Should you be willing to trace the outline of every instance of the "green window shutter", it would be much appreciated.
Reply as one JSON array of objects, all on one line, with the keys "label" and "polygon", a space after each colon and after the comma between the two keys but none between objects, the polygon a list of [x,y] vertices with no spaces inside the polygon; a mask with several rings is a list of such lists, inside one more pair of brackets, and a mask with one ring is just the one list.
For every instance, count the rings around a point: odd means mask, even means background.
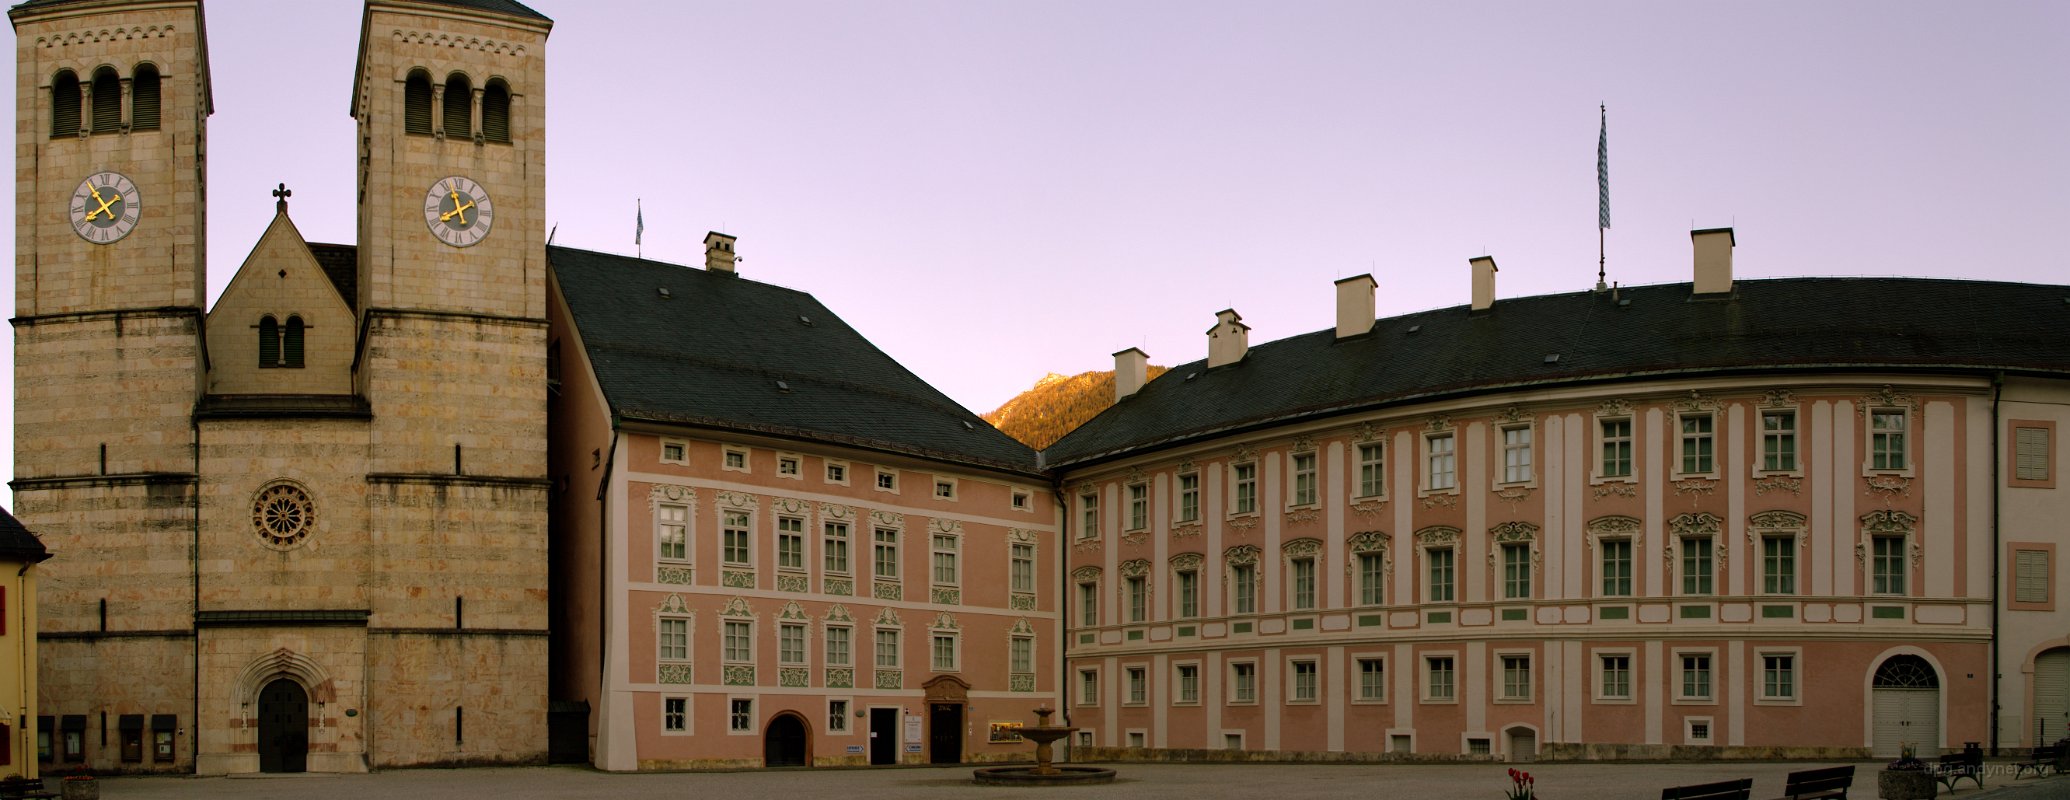
[{"label": "green window shutter", "polygon": [[2026,603],[2048,603],[2049,573],[2049,552],[2042,550],[2018,550],[2016,554],[2016,573],[2015,602]]},{"label": "green window shutter", "polygon": [[2017,427],[2015,431],[2015,479],[2025,481],[2045,481],[2049,479],[2049,429],[2038,427]]}]

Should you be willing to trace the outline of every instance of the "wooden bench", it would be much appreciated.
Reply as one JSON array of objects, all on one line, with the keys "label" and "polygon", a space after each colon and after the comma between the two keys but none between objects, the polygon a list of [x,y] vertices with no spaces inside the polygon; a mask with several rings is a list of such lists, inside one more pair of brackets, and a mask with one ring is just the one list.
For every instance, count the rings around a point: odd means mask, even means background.
[{"label": "wooden bench", "polygon": [[16,775],[0,779],[0,798],[7,800],[43,800],[59,797],[58,793],[46,789],[44,782],[38,779],[31,779]]},{"label": "wooden bench", "polygon": [[2033,748],[2028,759],[2014,763],[2016,779],[2022,776],[2024,772],[2031,769],[2037,773],[2037,777],[2044,775],[2046,770],[2055,770],[2064,750],[2058,745],[2048,745]]},{"label": "wooden bench", "polygon": [[1933,768],[1933,775],[1936,781],[1947,787],[1948,791],[1954,791],[1956,783],[1965,778],[1972,780],[1981,790],[1983,769],[1980,751],[1976,753],[1960,753],[1941,756]]},{"label": "wooden bench", "polygon": [[1664,788],[1660,800],[1750,800],[1753,778],[1742,778],[1733,780],[1704,784]]},{"label": "wooden bench", "polygon": [[1783,800],[1809,800],[1832,799],[1845,800],[1850,789],[1856,766],[1848,765],[1792,772],[1787,776]]}]

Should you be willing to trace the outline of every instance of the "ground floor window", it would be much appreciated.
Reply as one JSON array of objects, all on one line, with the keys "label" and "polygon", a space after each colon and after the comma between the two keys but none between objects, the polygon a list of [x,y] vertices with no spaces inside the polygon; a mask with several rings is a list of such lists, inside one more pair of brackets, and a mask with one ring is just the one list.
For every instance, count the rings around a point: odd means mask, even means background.
[{"label": "ground floor window", "polygon": [[751,732],[753,728],[753,699],[737,698],[730,700],[729,708],[729,730],[735,732]]}]

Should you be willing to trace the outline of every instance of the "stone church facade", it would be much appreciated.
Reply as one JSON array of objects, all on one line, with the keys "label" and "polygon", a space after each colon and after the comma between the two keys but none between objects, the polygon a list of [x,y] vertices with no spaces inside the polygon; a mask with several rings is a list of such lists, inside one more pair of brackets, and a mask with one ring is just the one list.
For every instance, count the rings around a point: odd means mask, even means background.
[{"label": "stone church facade", "polygon": [[211,90],[201,3],[38,0],[12,8],[18,58],[16,503],[19,517],[65,557],[47,564],[41,589],[41,728],[52,736],[51,766],[109,771],[358,771],[385,766],[544,760],[547,699],[547,525],[543,185],[543,56],[551,21],[512,3],[369,2],[350,108],[359,129],[359,239],[381,247],[305,243],[288,214],[288,199],[220,299],[206,310],[206,130]]}]

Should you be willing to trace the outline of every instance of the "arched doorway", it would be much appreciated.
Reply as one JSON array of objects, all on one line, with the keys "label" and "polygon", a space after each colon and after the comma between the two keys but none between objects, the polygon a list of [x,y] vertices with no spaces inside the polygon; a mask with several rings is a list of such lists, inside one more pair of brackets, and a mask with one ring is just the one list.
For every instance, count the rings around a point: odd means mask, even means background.
[{"label": "arched doorway", "polygon": [[1890,657],[1879,665],[1872,679],[1872,703],[1873,709],[1872,754],[1879,758],[1896,758],[1905,744],[1915,746],[1918,756],[1929,759],[1938,756],[1941,744],[1939,727],[1940,697],[1937,673],[1929,663],[1917,655],[1901,654]]},{"label": "arched doorway", "polygon": [[308,694],[300,684],[290,678],[276,678],[265,685],[259,694],[257,741],[261,772],[305,772],[308,749]]},{"label": "arched doorway", "polygon": [[1523,726],[1516,726],[1506,729],[1508,761],[1521,763],[1535,761],[1537,752],[1536,733],[1533,729]]},{"label": "arched doorway", "polygon": [[2054,648],[2036,657],[2033,675],[2032,730],[2034,746],[2041,746],[2070,735],[2070,648]]},{"label": "arched doorway", "polygon": [[788,767],[809,766],[808,733],[803,719],[794,713],[785,712],[776,715],[769,722],[765,730],[765,744],[764,767]]}]

